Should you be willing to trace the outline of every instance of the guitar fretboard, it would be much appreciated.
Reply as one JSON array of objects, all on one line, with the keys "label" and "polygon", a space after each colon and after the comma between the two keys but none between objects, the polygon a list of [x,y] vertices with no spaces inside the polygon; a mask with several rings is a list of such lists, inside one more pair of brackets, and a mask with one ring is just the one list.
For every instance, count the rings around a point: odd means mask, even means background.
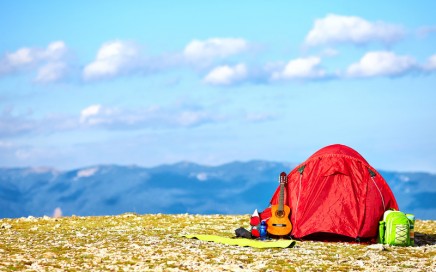
[{"label": "guitar fretboard", "polygon": [[282,212],[284,209],[284,183],[281,183],[280,186],[279,200],[278,211]]}]

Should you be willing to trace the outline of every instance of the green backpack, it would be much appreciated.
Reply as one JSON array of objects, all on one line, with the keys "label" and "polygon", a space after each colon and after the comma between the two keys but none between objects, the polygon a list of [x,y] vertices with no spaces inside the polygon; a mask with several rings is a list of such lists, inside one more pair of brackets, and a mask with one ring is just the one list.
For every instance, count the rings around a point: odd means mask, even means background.
[{"label": "green backpack", "polygon": [[384,221],[380,221],[379,230],[379,243],[386,244],[398,246],[411,246],[410,233],[411,223],[405,213],[398,211],[393,210],[389,210],[384,213],[383,220]]}]

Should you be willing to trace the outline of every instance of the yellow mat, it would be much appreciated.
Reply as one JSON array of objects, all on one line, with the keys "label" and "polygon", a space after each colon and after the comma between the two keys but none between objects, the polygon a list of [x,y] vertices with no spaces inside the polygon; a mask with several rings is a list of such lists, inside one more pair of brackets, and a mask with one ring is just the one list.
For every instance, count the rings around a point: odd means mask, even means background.
[{"label": "yellow mat", "polygon": [[258,248],[289,248],[293,247],[296,243],[296,241],[283,239],[277,240],[264,240],[264,241],[253,239],[239,238],[235,238],[225,237],[214,235],[208,235],[195,234],[191,235],[184,235],[183,237],[218,243],[238,246]]}]

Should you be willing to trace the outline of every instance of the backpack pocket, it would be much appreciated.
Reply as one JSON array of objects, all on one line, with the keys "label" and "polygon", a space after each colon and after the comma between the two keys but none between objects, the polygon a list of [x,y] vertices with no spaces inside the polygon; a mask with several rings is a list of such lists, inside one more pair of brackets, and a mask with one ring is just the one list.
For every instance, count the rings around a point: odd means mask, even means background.
[{"label": "backpack pocket", "polygon": [[384,243],[391,245],[400,246],[410,246],[410,224],[409,220],[405,214],[399,211],[386,211],[384,217],[385,226],[384,237]]}]

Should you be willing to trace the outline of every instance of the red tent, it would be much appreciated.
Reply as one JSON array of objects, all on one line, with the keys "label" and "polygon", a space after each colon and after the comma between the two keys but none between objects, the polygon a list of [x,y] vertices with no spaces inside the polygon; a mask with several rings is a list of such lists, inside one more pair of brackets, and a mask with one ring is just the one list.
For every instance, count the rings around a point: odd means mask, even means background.
[{"label": "red tent", "polygon": [[[357,239],[369,239],[377,237],[378,227],[378,222],[382,219],[384,211],[391,208],[398,209],[398,205],[392,192],[384,179],[358,152],[344,145],[335,144],[323,148],[316,152],[287,175],[287,183],[284,190],[284,203],[290,207],[291,213],[290,221],[293,227],[291,234],[294,238],[312,237],[325,238],[339,237]],[[271,200],[271,204],[276,205],[279,200],[279,185]]]}]

